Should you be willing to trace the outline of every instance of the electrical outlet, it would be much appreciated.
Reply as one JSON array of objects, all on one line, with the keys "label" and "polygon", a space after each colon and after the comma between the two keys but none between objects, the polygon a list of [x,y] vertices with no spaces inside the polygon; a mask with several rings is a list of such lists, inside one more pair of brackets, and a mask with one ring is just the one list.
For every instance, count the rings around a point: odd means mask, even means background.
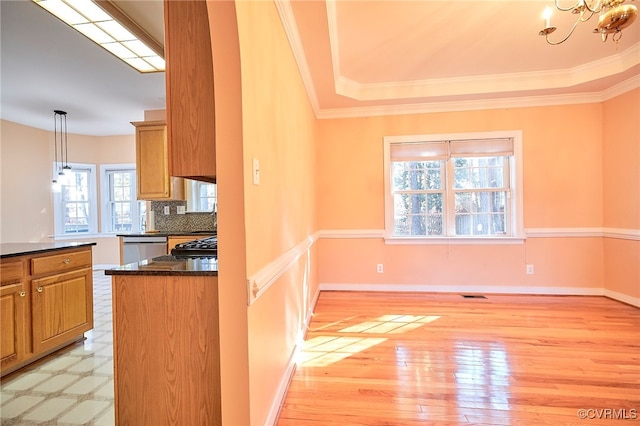
[{"label": "electrical outlet", "polygon": [[526,274],[529,275],[533,275],[534,273],[534,265],[532,264],[527,264],[526,267]]},{"label": "electrical outlet", "polygon": [[377,264],[377,273],[383,273],[383,264]]},{"label": "electrical outlet", "polygon": [[164,215],[169,215],[170,213],[170,206],[164,206]]},{"label": "electrical outlet", "polygon": [[184,215],[186,212],[186,207],[184,206],[177,206],[177,214],[182,215]]}]

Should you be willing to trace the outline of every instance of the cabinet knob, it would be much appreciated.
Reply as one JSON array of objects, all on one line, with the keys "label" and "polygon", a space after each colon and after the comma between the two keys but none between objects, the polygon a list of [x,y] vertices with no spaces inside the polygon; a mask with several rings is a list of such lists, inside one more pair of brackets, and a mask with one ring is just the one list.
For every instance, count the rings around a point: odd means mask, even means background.
[{"label": "cabinet knob", "polygon": [[20,297],[25,297],[26,293],[26,291],[22,290],[24,291],[20,291],[19,294]]},{"label": "cabinet knob", "polygon": [[63,263],[68,264],[70,263],[70,259],[69,258],[65,258],[63,262]]},{"label": "cabinet knob", "polygon": [[37,292],[41,293],[43,292],[43,288],[44,287],[40,286],[36,288]]}]

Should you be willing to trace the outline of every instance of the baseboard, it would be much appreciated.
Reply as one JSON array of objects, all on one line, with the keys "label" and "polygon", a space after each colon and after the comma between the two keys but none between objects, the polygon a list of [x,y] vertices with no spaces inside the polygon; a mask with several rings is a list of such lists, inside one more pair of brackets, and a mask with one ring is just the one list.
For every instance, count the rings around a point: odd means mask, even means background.
[{"label": "baseboard", "polygon": [[94,264],[92,268],[94,271],[101,270],[105,270],[115,268],[121,265],[117,264]]},{"label": "baseboard", "polygon": [[604,296],[636,307],[640,308],[640,298],[631,296],[608,289],[604,289]]},{"label": "baseboard", "polygon": [[319,287],[321,291],[363,291],[386,292],[401,292],[466,293],[503,294],[558,295],[595,295],[600,296],[604,295],[604,289],[600,288],[582,287],[540,287],[518,286],[495,286],[473,285],[430,285],[418,284],[414,285],[398,284],[363,284],[341,283],[320,283]]},{"label": "baseboard", "polygon": [[282,405],[283,404],[297,364],[297,355],[301,349],[300,346],[309,327],[313,312],[317,303],[320,293],[320,289],[318,289],[313,297],[309,306],[309,310],[305,314],[306,317],[302,329],[298,331],[299,338],[296,340],[296,344],[291,353],[284,373],[281,379],[276,393],[274,397],[266,420],[264,425],[276,425]]}]

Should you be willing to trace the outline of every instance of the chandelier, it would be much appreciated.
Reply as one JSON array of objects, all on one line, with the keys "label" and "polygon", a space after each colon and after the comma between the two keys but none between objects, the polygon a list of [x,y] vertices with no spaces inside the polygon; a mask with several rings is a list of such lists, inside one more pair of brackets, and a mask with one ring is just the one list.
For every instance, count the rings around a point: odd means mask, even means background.
[{"label": "chandelier", "polygon": [[548,5],[544,13],[545,23],[545,28],[540,31],[538,35],[545,36],[547,43],[554,45],[560,44],[567,40],[572,34],[579,23],[588,21],[595,15],[599,15],[597,26],[592,32],[600,34],[603,42],[607,40],[608,35],[612,34],[611,39],[617,43],[622,38],[622,30],[630,25],[636,19],[637,13],[637,9],[636,5],[626,4],[626,0],[576,0],[572,6],[564,7],[559,4],[561,0],[555,0],[555,6],[559,11],[568,12],[577,15],[575,22],[565,37],[558,41],[552,41],[549,36],[558,28],[551,25],[550,21],[552,10]]}]

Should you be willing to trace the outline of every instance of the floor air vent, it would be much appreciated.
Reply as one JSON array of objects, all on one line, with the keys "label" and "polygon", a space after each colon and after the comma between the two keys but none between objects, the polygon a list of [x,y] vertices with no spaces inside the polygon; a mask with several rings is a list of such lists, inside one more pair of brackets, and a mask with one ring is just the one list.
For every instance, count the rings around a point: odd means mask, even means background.
[{"label": "floor air vent", "polygon": [[470,299],[486,299],[486,297],[482,295],[462,295],[463,298]]}]

